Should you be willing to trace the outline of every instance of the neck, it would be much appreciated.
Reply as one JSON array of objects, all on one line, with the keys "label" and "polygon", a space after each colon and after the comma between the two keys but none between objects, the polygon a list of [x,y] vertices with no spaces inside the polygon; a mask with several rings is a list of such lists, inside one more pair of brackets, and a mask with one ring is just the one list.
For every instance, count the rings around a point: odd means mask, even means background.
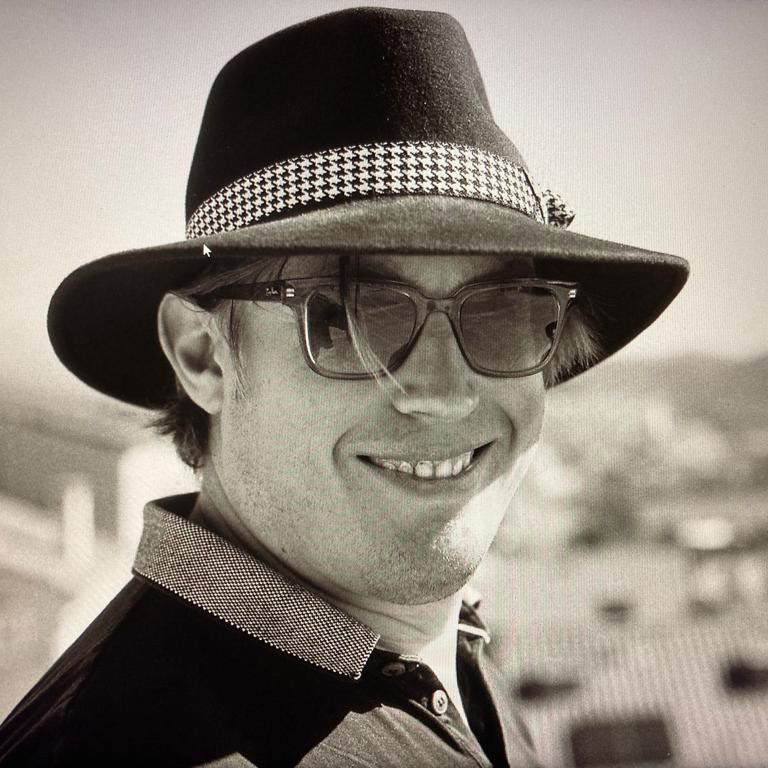
[{"label": "neck", "polygon": [[403,655],[416,656],[435,673],[464,721],[468,724],[458,685],[456,656],[457,648],[457,628],[463,595],[459,592],[438,601],[417,605],[403,605],[380,601],[365,596],[341,597],[323,593],[325,598],[375,631],[381,637],[376,647]]},{"label": "neck", "polygon": [[463,593],[458,592],[436,601],[418,605],[401,605],[354,593],[345,593],[337,588],[331,589],[328,584],[310,583],[293,567],[279,558],[265,547],[252,532],[241,525],[236,517],[222,515],[212,497],[203,490],[200,494],[189,519],[252,553],[276,571],[316,593],[330,603],[367,626],[381,637],[376,647],[399,654],[419,657],[437,676],[462,716],[466,720],[460,698],[456,670],[456,650],[457,628]]},{"label": "neck", "polygon": [[461,592],[438,601],[417,605],[401,605],[378,600],[365,596],[334,595],[323,592],[323,596],[338,607],[368,626],[380,635],[378,648],[404,655],[417,657],[430,666],[444,685],[456,687],[456,636],[461,604]]}]

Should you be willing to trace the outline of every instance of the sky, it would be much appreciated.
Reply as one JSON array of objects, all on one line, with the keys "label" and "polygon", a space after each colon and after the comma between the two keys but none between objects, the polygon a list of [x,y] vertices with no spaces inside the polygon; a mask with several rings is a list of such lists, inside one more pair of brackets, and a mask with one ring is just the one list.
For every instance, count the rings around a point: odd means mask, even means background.
[{"label": "sky", "polygon": [[[622,354],[657,357],[685,353],[739,357],[768,353],[765,295],[768,288],[768,222],[765,185],[768,178],[768,2],[541,0],[526,2],[458,0],[387,3],[368,0],[369,4],[448,11],[462,23],[480,66],[496,120],[520,150],[538,184],[557,190],[576,211],[574,231],[685,257],[691,262],[692,278],[672,307]],[[208,89],[219,68],[239,50],[286,25],[351,5],[330,0],[197,2],[4,0],[0,9],[0,231],[2,241],[1,384],[36,386],[56,394],[85,388],[56,361],[45,332],[46,304],[59,282],[75,267],[109,253],[183,239],[186,180]]]}]

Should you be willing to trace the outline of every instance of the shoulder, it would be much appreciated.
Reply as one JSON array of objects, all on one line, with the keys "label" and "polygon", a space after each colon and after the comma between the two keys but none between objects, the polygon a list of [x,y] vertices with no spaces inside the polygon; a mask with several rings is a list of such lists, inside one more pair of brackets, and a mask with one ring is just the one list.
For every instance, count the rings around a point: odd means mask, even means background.
[{"label": "shoulder", "polygon": [[[294,746],[298,757],[343,719],[356,700],[353,684],[277,650],[164,591],[133,580],[23,700],[0,729],[0,765],[5,766],[148,763],[169,765],[201,763],[235,754],[248,754],[255,764],[273,763],[276,753],[287,759]],[[288,741],[284,725],[291,721],[296,727]]]},{"label": "shoulder", "polygon": [[134,579],[118,594],[90,626],[58,660],[15,708],[0,727],[0,765],[54,765],[67,719],[73,705],[87,681],[100,654],[142,598],[145,588]]}]

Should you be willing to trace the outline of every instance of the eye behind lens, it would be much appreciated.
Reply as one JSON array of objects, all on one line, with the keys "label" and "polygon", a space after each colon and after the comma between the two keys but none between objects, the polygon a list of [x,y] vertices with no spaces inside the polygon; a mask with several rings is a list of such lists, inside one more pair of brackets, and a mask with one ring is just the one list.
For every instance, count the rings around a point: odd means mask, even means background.
[{"label": "eye behind lens", "polygon": [[523,373],[541,365],[550,353],[557,330],[559,306],[556,296],[552,292],[536,287],[515,286],[482,289],[466,297],[461,306],[459,317],[465,352],[472,364],[482,369],[504,375]]}]

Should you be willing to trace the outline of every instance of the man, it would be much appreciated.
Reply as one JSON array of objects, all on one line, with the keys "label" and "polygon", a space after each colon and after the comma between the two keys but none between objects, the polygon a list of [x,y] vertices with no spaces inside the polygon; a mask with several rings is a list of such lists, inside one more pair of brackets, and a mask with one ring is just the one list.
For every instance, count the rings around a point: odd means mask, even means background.
[{"label": "man", "polygon": [[539,438],[546,389],[611,354],[652,322],[680,290],[688,272],[684,260],[565,232],[570,217],[553,195],[536,192],[519,153],[493,122],[477,67],[460,26],[445,14],[359,8],[322,17],[275,34],[239,54],[220,72],[208,101],[189,180],[187,241],[109,257],[76,270],[52,298],[48,329],[62,361],[86,383],[127,402],[163,409],[158,422],[201,476],[201,494],[151,502],[131,582],[9,717],[0,734],[1,765],[505,766],[535,764],[531,743],[484,652],[489,636],[465,587],[490,545]]}]

